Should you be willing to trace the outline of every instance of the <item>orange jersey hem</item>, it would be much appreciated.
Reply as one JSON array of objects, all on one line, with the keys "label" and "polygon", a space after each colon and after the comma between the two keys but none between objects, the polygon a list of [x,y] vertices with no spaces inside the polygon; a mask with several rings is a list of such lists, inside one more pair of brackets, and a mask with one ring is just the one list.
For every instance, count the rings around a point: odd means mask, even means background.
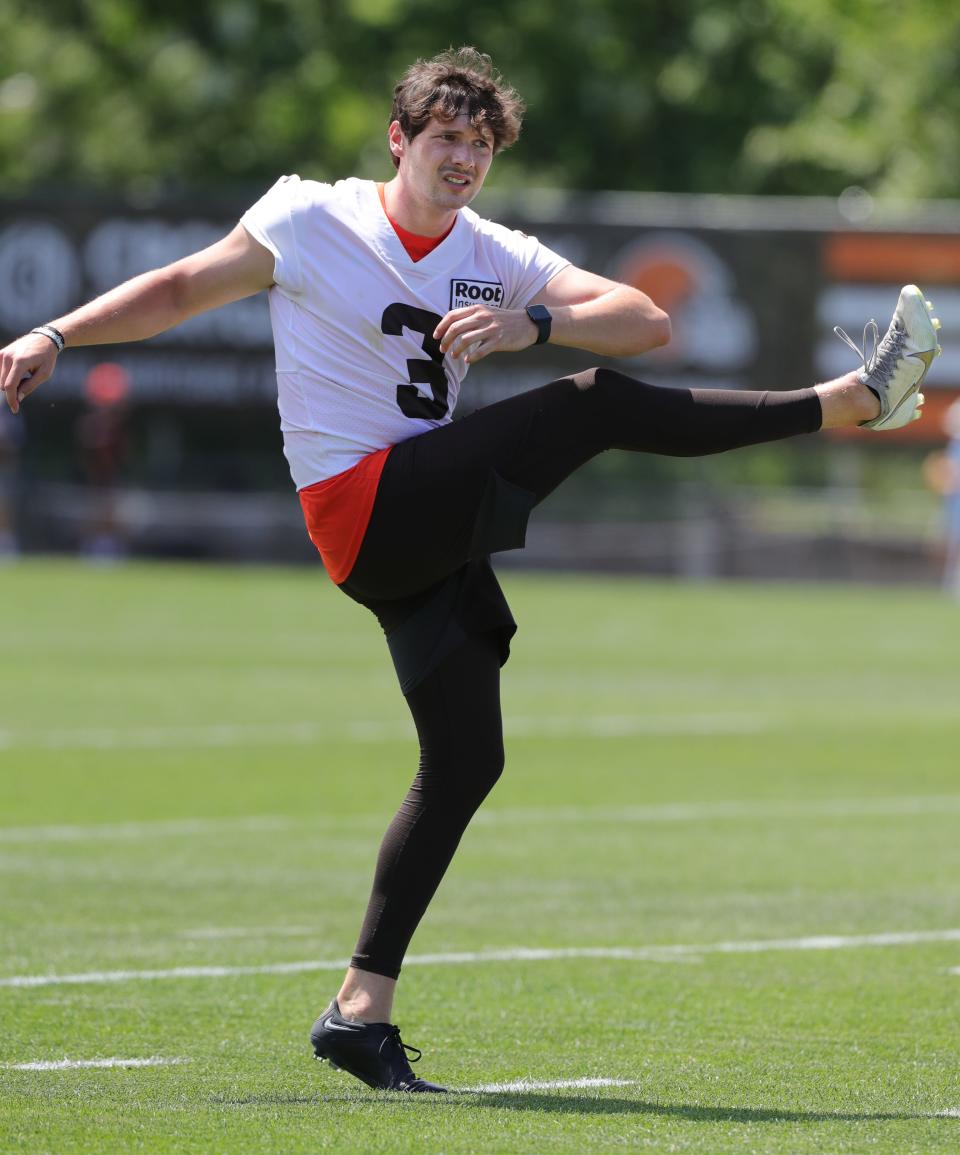
[{"label": "orange jersey hem", "polygon": [[309,537],[320,554],[328,574],[335,584],[340,585],[349,577],[358,556],[372,513],[380,478],[392,446],[367,455],[348,470],[300,490],[299,496]]}]

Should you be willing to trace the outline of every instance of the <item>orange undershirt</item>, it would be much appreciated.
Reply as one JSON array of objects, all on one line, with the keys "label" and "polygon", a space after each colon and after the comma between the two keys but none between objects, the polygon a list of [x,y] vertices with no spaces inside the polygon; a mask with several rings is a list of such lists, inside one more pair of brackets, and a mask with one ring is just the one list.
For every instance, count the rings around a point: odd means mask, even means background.
[{"label": "orange undershirt", "polygon": [[[355,563],[371,516],[379,482],[391,447],[385,447],[366,456],[348,470],[300,490],[299,496],[309,537],[320,553],[329,576],[338,585],[347,579]],[[378,190],[384,212],[412,261],[417,262],[434,250],[449,235],[450,230],[438,237],[423,237],[405,230],[390,217],[385,205],[384,186],[380,183]]]},{"label": "orange undershirt", "polygon": [[385,185],[381,182],[378,186],[379,198],[385,214],[412,261],[417,262],[427,256],[447,237],[454,226],[455,220],[443,234],[437,237],[426,237],[409,232],[397,223],[389,214],[386,207],[385,198]]}]

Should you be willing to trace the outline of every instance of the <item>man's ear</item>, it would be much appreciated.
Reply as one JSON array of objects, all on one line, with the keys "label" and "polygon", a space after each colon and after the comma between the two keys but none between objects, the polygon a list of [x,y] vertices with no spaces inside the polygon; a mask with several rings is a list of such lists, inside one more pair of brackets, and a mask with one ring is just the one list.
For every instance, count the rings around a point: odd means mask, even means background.
[{"label": "man's ear", "polygon": [[390,125],[388,132],[388,139],[390,151],[393,157],[399,160],[402,156],[404,152],[406,142],[399,121],[394,120]]}]

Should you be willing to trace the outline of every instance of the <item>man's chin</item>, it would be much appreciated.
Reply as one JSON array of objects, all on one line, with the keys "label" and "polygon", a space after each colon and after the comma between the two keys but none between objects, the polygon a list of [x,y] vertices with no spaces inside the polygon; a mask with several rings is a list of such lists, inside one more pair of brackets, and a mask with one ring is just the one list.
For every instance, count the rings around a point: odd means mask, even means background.
[{"label": "man's chin", "polygon": [[474,181],[461,187],[446,185],[440,190],[437,200],[445,209],[456,209],[470,203],[479,192],[481,186]]}]

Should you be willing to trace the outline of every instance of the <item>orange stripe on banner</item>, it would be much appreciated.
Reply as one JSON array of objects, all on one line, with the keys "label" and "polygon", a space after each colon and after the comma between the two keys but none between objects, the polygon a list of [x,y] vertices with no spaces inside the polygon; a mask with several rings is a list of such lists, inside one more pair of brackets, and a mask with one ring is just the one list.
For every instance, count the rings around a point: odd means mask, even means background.
[{"label": "orange stripe on banner", "polygon": [[960,237],[944,235],[907,235],[840,234],[825,237],[823,253],[825,274],[831,278],[839,280],[947,283],[960,281]]}]

